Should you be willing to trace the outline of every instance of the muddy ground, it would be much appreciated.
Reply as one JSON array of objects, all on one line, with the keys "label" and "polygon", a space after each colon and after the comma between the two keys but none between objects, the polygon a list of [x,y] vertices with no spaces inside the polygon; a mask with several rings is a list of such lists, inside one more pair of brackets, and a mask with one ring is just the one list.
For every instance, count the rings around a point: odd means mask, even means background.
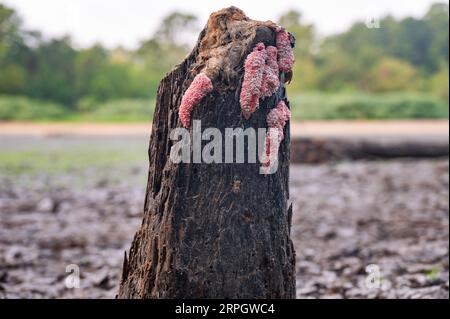
[{"label": "muddy ground", "polygon": [[[37,139],[9,137],[1,139],[0,176],[0,298],[113,298],[117,292],[124,250],[128,249],[133,235],[141,223],[146,174],[145,139],[107,139],[67,138]],[[344,162],[315,165],[293,165],[291,172],[291,195],[294,206],[292,235],[297,253],[297,285],[299,298],[449,298],[449,171],[448,158],[434,160],[404,160]],[[81,279],[79,290],[66,288],[67,265],[79,266]],[[374,280],[372,288],[367,287],[367,270],[371,270],[369,279],[380,277],[382,282]]]}]

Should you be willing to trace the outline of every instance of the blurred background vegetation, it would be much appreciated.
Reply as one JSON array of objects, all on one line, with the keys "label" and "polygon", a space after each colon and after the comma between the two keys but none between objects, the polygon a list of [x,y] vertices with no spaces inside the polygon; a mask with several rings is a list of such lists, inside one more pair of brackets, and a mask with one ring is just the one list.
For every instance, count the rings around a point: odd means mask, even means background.
[{"label": "blurred background vegetation", "polygon": [[[289,11],[280,17],[278,23],[293,33],[297,39],[294,80],[289,88],[295,119],[395,119],[418,118],[448,118],[449,92],[449,8],[447,4],[436,3],[420,18],[407,17],[399,20],[387,15],[379,20],[379,28],[369,28],[364,21],[355,23],[347,32],[319,38],[313,25],[303,23],[301,12]],[[66,120],[75,121],[150,121],[159,81],[171,68],[185,57],[192,45],[185,42],[186,34],[196,34],[201,28],[201,23],[195,15],[178,12],[166,16],[153,36],[142,42],[138,50],[127,50],[120,47],[110,50],[98,44],[88,48],[76,48],[69,37],[47,39],[38,31],[25,29],[19,15],[12,9],[0,4],[0,120],[41,121]]]}]

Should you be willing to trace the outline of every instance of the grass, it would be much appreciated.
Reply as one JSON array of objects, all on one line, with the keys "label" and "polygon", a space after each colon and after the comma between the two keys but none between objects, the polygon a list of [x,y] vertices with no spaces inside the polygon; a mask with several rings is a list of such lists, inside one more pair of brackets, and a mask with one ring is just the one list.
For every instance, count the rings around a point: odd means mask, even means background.
[{"label": "grass", "polygon": [[87,139],[67,137],[63,138],[50,138],[46,139],[13,137],[11,138],[3,138],[0,142],[1,153],[0,160],[0,172],[12,175],[27,173],[32,175],[41,173],[52,174],[58,174],[64,172],[83,172],[87,169],[92,169],[113,170],[123,166],[128,167],[145,165],[147,161],[146,148],[147,150],[147,138],[107,138],[95,137]]},{"label": "grass", "polygon": [[84,192],[86,188],[96,187],[98,183],[111,185],[134,184],[145,188],[148,163],[147,148],[149,140],[145,137],[140,138],[110,137],[102,138],[98,137],[86,138],[61,137],[46,138],[14,137],[1,137],[0,142],[1,155],[0,160],[0,186],[8,188],[26,187],[26,189],[38,187],[45,189],[48,185],[58,186],[62,192],[69,184],[71,188]]},{"label": "grass", "polygon": [[438,279],[440,274],[440,272],[438,268],[437,267],[433,267],[433,268],[425,272],[425,274],[426,278],[430,281],[434,281]]},{"label": "grass", "polygon": [[109,185],[113,188],[117,185],[139,185],[145,190],[148,161],[147,149],[148,143],[148,138],[100,137],[81,138],[67,137],[36,138],[28,137],[1,137],[0,142],[0,188],[7,189],[45,189],[51,185],[62,192],[69,187],[73,190],[82,192],[103,185]]}]

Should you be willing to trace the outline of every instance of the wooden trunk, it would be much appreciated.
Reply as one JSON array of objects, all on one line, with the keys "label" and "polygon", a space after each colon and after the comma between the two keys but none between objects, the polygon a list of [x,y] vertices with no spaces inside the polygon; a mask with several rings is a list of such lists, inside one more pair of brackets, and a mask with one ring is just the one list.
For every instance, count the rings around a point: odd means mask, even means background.
[{"label": "wooden trunk", "polygon": [[[174,143],[169,137],[171,130],[181,126],[178,110],[183,95],[197,73],[199,57],[213,46],[207,38],[214,28],[223,33],[234,26],[230,19],[238,20],[241,11],[232,7],[216,13],[201,34],[196,47],[188,57],[162,80],[158,92],[149,149],[150,164],[143,222],[135,236],[129,253],[125,255],[119,298],[296,298],[295,253],[290,236],[292,208],[288,206],[289,194],[289,123],[285,129],[286,137],[280,146],[278,171],[274,174],[266,175],[260,174],[261,163],[227,164],[184,163],[174,164],[169,157],[171,148]],[[243,66],[245,59],[256,43],[262,42],[267,45],[275,45],[275,33],[263,23],[250,20],[255,31],[243,41],[233,38],[221,41],[239,41],[235,46],[244,48],[243,52],[221,58],[231,59],[235,74],[228,74],[226,69],[220,71],[213,79],[214,89],[193,111],[191,118],[201,120],[202,128],[212,127],[217,128],[224,134],[226,128],[267,128],[266,115],[280,97],[285,99],[285,88],[281,87],[278,93],[262,102],[259,108],[248,121],[242,117],[239,99],[239,94],[244,73]]]}]

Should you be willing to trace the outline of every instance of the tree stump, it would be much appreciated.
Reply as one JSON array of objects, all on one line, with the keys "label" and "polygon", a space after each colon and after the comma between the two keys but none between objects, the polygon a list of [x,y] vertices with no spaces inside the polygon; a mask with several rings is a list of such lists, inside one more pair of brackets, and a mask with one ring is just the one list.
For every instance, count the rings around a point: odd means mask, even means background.
[{"label": "tree stump", "polygon": [[[158,90],[157,101],[149,147],[149,172],[142,226],[135,235],[129,254],[125,254],[119,298],[296,298],[295,263],[295,252],[289,235],[293,207],[288,207],[289,193],[289,123],[282,131],[285,137],[279,145],[278,168],[274,174],[260,174],[261,163],[174,163],[170,158],[171,147],[177,142],[170,140],[170,130],[182,127],[186,120],[180,119],[180,107],[184,95],[198,74],[205,74],[212,81],[213,89],[200,100],[190,115],[190,120],[201,120],[202,128],[213,127],[225,135],[226,128],[267,128],[268,114],[282,100],[289,106],[282,82],[273,95],[260,100],[259,106],[248,120],[244,117],[240,101],[241,89],[244,78],[246,58],[260,42],[267,46],[277,46],[277,33],[282,29],[271,22],[262,22],[251,20],[239,9],[231,7],[212,14],[191,54],[163,79]],[[280,81],[290,77],[289,72],[280,72]],[[295,38],[289,35],[292,47]]]}]

